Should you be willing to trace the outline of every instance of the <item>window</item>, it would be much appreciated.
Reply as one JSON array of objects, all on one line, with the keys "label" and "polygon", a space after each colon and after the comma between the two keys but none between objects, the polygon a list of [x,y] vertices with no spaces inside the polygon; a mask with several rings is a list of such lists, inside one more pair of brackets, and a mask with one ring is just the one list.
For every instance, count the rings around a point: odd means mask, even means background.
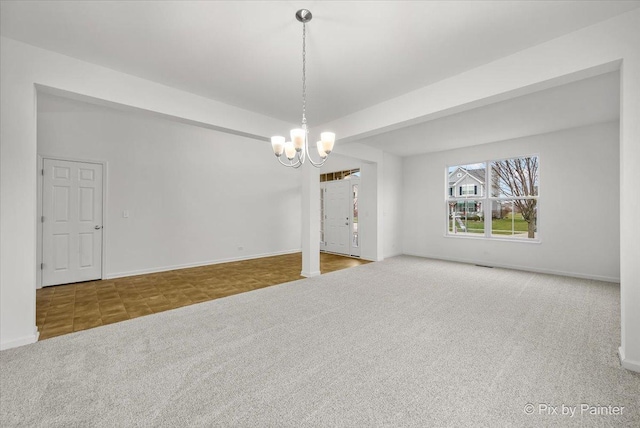
[{"label": "window", "polygon": [[321,186],[320,191],[320,243],[323,244],[325,243],[325,215],[324,210],[325,206],[324,201],[324,193],[325,188]]},{"label": "window", "polygon": [[337,180],[347,180],[351,178],[351,177],[358,178],[360,177],[360,168],[356,169],[335,172],[320,174],[320,182],[332,181]]},{"label": "window", "polygon": [[484,220],[484,212],[482,208],[482,200],[477,199],[484,194],[484,184],[486,181],[486,163],[479,163],[477,164],[464,165],[448,167],[448,180],[447,215],[448,233],[456,235],[470,235],[481,236],[485,233]]},{"label": "window", "polygon": [[489,238],[505,238],[525,240],[537,239],[539,183],[539,160],[537,156],[522,157],[447,167],[446,215],[447,221],[447,235],[484,237]]},{"label": "window", "polygon": [[459,191],[460,196],[477,195],[478,193],[478,185],[472,184],[465,184],[460,186],[460,193]]},{"label": "window", "polygon": [[352,241],[351,245],[355,248],[359,247],[358,222],[359,224],[358,209],[358,192],[359,184],[352,184],[352,199],[353,203],[352,210]]}]

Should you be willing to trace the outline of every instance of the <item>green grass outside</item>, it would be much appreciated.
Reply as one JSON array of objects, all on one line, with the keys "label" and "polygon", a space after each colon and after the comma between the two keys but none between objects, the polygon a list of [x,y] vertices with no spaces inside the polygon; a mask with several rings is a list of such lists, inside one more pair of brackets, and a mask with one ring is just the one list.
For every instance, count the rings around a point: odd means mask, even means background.
[{"label": "green grass outside", "polygon": [[[492,219],[492,233],[498,235],[512,235],[512,226],[516,233],[528,231],[528,223],[522,219],[522,215],[517,213],[516,212],[514,221],[512,222],[510,213],[505,219]],[[466,221],[467,233],[477,233],[481,234],[484,233],[484,221]],[[452,232],[451,221],[449,221],[449,231]]]}]

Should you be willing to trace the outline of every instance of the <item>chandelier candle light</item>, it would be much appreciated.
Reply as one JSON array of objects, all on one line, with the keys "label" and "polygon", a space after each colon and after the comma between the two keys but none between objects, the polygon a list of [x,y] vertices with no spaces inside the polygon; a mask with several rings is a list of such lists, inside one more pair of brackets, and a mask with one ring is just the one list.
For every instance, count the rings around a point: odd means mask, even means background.
[{"label": "chandelier candle light", "polygon": [[[313,19],[310,10],[302,9],[296,12],[296,19],[303,23],[302,76],[302,127],[290,131],[291,141],[285,141],[285,137],[279,136],[275,136],[271,137],[272,147],[275,155],[281,164],[288,167],[298,168],[303,164],[307,158],[312,165],[318,168],[322,166],[333,149],[335,141],[335,134],[331,132],[322,132],[320,141],[317,141],[317,151],[320,157],[320,162],[314,162],[309,153],[308,134],[306,115],[306,23]],[[282,160],[283,152],[289,163]]]}]

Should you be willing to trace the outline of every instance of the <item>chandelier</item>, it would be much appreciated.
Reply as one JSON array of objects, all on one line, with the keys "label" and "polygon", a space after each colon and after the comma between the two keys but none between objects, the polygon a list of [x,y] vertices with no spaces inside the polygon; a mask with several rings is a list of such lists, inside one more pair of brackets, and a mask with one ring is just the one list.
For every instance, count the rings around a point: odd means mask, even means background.
[{"label": "chandelier", "polygon": [[[275,155],[280,163],[287,167],[297,168],[304,164],[307,158],[312,165],[318,168],[322,166],[333,149],[335,141],[335,134],[331,132],[322,132],[321,137],[316,146],[320,161],[316,162],[310,157],[308,139],[309,139],[306,116],[306,23],[313,19],[310,10],[302,9],[296,12],[296,19],[303,23],[302,64],[302,121],[301,128],[297,128],[290,131],[291,141],[285,141],[285,137],[279,136],[275,136],[271,137],[272,147]],[[282,161],[283,153],[288,161]]]}]

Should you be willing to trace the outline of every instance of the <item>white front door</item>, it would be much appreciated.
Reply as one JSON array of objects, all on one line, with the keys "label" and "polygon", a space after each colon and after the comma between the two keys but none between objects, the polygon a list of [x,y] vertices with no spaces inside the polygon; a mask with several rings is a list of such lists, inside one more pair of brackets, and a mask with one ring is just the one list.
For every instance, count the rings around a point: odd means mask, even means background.
[{"label": "white front door", "polygon": [[350,221],[349,201],[350,189],[350,184],[349,180],[326,181],[326,188],[324,200],[324,205],[325,219],[324,223],[325,231],[325,245],[324,249],[327,251],[349,255]]},{"label": "white front door", "polygon": [[102,187],[103,173],[101,164],[44,159],[43,186],[43,246],[42,285],[47,286],[100,279],[102,274],[102,213],[103,191]]}]

